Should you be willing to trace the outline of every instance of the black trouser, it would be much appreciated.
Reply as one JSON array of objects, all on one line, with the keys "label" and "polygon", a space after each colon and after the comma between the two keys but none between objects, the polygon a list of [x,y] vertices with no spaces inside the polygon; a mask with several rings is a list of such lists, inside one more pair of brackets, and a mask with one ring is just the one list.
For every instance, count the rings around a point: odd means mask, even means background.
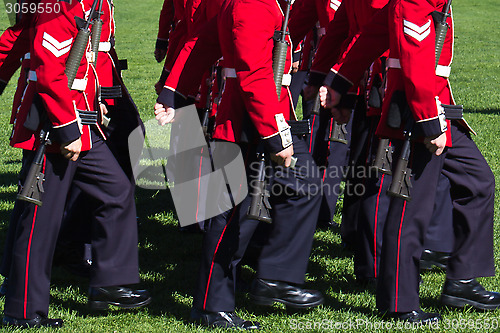
[{"label": "black trouser", "polygon": [[[365,192],[359,200],[358,210],[356,223],[357,223],[354,260],[354,273],[359,278],[377,278],[382,248],[383,232],[391,197],[386,194],[392,181],[392,175],[378,174],[367,165],[366,169],[371,171],[366,178],[362,180]],[[448,178],[441,174],[436,188],[436,196],[433,213],[424,239],[424,247],[435,251],[448,252],[453,251],[453,222],[452,213],[453,207],[450,195],[450,184]],[[376,149],[378,145],[378,138],[373,138],[371,146]]]},{"label": "black trouser", "polygon": [[[81,263],[86,255],[84,254],[85,244],[90,244],[92,239],[90,222],[92,218],[93,209],[89,209],[93,203],[92,194],[86,194],[76,186],[72,186],[66,203],[65,211],[60,231],[57,251],[65,252],[58,255],[72,263]],[[108,127],[102,128],[107,138],[106,143],[122,169],[130,180],[133,191],[129,191],[131,197],[134,198],[135,183],[130,160],[128,138],[131,132],[138,127],[144,127],[136,108],[130,97],[126,96],[115,100],[116,105],[108,106],[108,116],[111,120]],[[11,218],[5,244],[0,271],[1,276],[8,277],[11,263],[12,245],[16,227],[11,227],[12,223],[16,224],[20,212],[15,212],[23,207],[16,203]],[[22,160],[28,162],[32,159],[28,156]],[[27,150],[23,154],[30,154]],[[28,171],[26,166],[23,171]],[[25,178],[22,174],[19,178]]]},{"label": "black trouser", "polygon": [[[262,249],[257,268],[257,278],[285,281],[299,284],[303,283],[308,263],[321,197],[315,194],[320,192],[321,182],[317,168],[310,155],[304,139],[294,136],[294,155],[298,160],[295,169],[287,169],[280,166],[273,166],[271,195],[272,215],[273,220],[267,242]],[[259,222],[246,217],[250,203],[250,196],[246,196],[242,203],[230,210],[211,219],[204,238],[200,273],[192,307],[212,312],[221,311],[233,311],[235,307],[235,289],[236,269]],[[250,164],[255,161],[255,147],[242,146],[243,155],[249,157],[246,161],[248,177],[257,170]]]},{"label": "black trouser", "polygon": [[[47,315],[48,311],[51,268],[53,255],[68,193],[71,186],[76,186],[83,192],[92,196],[94,202],[93,209],[92,234],[93,262],[94,269],[91,278],[91,286],[107,286],[121,284],[131,284],[139,282],[138,267],[137,232],[136,213],[134,199],[130,193],[133,189],[129,180],[118,164],[107,146],[94,135],[93,148],[87,152],[83,152],[77,162],[70,162],[58,153],[46,154],[43,168],[45,173],[43,205],[39,207],[29,203],[18,201],[20,215],[16,221],[16,231],[13,239],[12,262],[9,277],[9,286],[6,298],[4,311],[6,315],[18,318],[33,318],[36,314]],[[24,156],[29,158],[32,152]]]},{"label": "black trouser", "polygon": [[[329,139],[333,130],[333,119],[329,111],[321,109],[320,115],[311,115],[309,119],[311,126],[311,132],[307,139],[310,151],[316,164],[322,168],[322,175],[323,189],[321,207],[318,220],[322,222],[331,223],[335,214],[337,200],[340,193],[340,186],[347,163],[349,151],[349,143],[345,144],[340,142],[330,141]],[[351,121],[347,126],[348,133],[347,140],[350,141]]]},{"label": "black trouser", "polygon": [[[464,129],[451,123],[452,147],[447,148],[441,156],[431,155],[423,144],[417,143],[413,145],[411,161],[412,175],[412,200],[408,202],[398,199],[391,200],[384,230],[382,254],[377,290],[377,307],[380,311],[401,312],[408,312],[419,308],[419,261],[423,248],[424,239],[433,211],[436,195],[436,190],[441,172],[449,179],[451,186],[450,191],[453,205],[454,249],[449,260],[447,270],[447,279],[468,279],[477,277],[494,275],[493,236],[494,175],[470,136]],[[401,149],[401,142],[394,140],[397,155]]]},{"label": "black trouser", "polygon": [[[56,257],[61,257],[65,260],[77,264],[87,259],[87,254],[84,253],[85,248],[85,244],[90,244],[92,238],[91,227],[89,222],[92,218],[92,209],[89,209],[93,203],[92,196],[84,193],[77,186],[72,186],[68,199],[56,250]],[[106,144],[110,149],[118,163],[129,179],[133,190],[128,193],[134,198],[135,182],[130,159],[128,138],[131,132],[138,127],[143,127],[142,122],[132,101],[127,95],[123,97],[115,99],[115,105],[108,106],[108,111],[107,115],[111,120],[108,127],[102,127],[107,139]]]}]

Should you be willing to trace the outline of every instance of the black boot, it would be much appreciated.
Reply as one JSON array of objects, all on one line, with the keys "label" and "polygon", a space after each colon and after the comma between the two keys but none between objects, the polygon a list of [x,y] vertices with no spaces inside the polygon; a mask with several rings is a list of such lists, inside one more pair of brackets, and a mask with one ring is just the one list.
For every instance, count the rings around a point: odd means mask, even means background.
[{"label": "black boot", "polygon": [[275,302],[279,302],[284,304],[288,307],[295,308],[304,308],[302,309],[311,308],[323,304],[324,299],[321,293],[315,290],[307,290],[290,284],[286,282],[278,281],[273,281],[261,279],[255,279],[250,292],[250,298],[255,304],[262,305],[271,305]]},{"label": "black boot", "polygon": [[109,305],[113,305],[124,308],[135,308],[145,306],[151,302],[151,297],[148,291],[144,290],[135,290],[127,287],[119,286],[113,286],[109,287],[89,287],[88,305],[93,310],[107,310]]},{"label": "black boot", "polygon": [[500,308],[500,293],[486,290],[476,279],[462,280],[454,280],[446,279],[441,296],[441,301],[443,304],[455,307],[463,307],[466,305],[470,305],[475,308],[483,310],[494,310]]}]

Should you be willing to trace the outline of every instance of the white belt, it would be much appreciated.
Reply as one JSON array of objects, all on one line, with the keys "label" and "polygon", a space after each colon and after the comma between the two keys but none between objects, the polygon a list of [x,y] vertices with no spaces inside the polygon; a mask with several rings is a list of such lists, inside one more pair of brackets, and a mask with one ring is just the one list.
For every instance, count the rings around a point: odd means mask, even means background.
[{"label": "white belt", "polygon": [[450,76],[451,68],[450,66],[446,66],[438,65],[436,69],[436,75],[446,78],[447,78]]},{"label": "white belt", "polygon": [[75,79],[73,82],[71,90],[85,91],[87,84],[87,79]]},{"label": "white belt", "polygon": [[[71,90],[85,91],[87,84],[87,79],[75,79],[73,82]],[[28,80],[36,82],[37,80],[37,76],[35,71],[31,71],[31,69],[28,74]]]},{"label": "white belt", "polygon": [[285,86],[289,86],[291,84],[291,80],[292,78],[291,74],[284,74],[282,80],[282,85]]},{"label": "white belt", "polygon": [[[236,78],[236,72],[234,68],[223,68],[222,71],[222,75],[224,79],[231,78]],[[284,74],[282,80],[282,85],[285,86],[289,86],[291,82],[292,77],[291,74]]]},{"label": "white belt", "polygon": [[[451,68],[450,66],[446,66],[438,65],[435,72],[437,76],[439,76],[447,78],[450,76]],[[399,59],[393,58],[388,58],[387,61],[387,67],[390,68],[401,68],[400,61]]]},{"label": "white belt", "polygon": [[98,51],[103,52],[109,52],[111,49],[111,43],[109,42],[100,42],[99,45]]}]

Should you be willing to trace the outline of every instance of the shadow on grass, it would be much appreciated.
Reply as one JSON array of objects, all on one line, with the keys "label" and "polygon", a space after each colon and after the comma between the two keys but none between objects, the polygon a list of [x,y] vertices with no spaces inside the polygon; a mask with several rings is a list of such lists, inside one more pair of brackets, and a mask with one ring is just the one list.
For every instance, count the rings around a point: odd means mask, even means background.
[{"label": "shadow on grass", "polygon": [[498,109],[493,109],[487,108],[485,109],[474,109],[470,110],[468,109],[464,109],[465,113],[471,113],[478,114],[476,113],[483,114],[487,114],[500,115],[500,110]]}]

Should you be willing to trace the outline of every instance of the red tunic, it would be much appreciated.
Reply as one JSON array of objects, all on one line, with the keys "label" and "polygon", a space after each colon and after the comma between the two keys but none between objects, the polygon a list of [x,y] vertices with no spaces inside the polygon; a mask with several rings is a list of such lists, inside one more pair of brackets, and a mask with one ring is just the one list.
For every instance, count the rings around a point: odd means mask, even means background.
[{"label": "red tunic", "polygon": [[[168,49],[164,65],[165,70],[169,71],[174,63],[183,42],[183,38],[187,33],[187,23],[185,17],[186,0],[165,0],[160,17],[158,38],[167,39],[169,40]],[[172,24],[176,27],[171,31]]]},{"label": "red tunic", "polygon": [[[362,33],[350,50],[331,86],[343,93],[354,83],[360,80],[365,69],[389,47],[390,54],[389,68],[387,76],[387,88],[384,100],[381,120],[377,132],[379,136],[402,139],[403,123],[400,129],[392,129],[387,126],[388,111],[392,96],[395,91],[403,91],[405,95],[414,119],[423,135],[429,137],[438,135],[450,128],[444,119],[444,115],[437,103],[438,99],[443,103],[453,103],[449,83],[446,77],[441,76],[451,63],[453,46],[453,29],[449,29],[439,63],[441,70],[435,71],[435,31],[431,15],[434,10],[440,11],[444,4],[443,0],[407,0],[403,1],[392,1],[375,15],[374,19],[362,29]],[[447,23],[453,28],[451,16]],[[452,143],[448,132],[448,144]]]},{"label": "red tunic", "polygon": [[[298,0],[294,2],[290,15],[289,27],[292,43],[293,45],[297,45],[304,39],[304,46],[301,70],[308,70],[307,66],[310,61],[311,52],[313,41],[317,38],[318,40],[325,34],[327,26],[334,17],[341,3],[341,0]],[[311,31],[317,25],[316,37],[312,35]]]},{"label": "red tunic", "polygon": [[[240,142],[247,115],[260,136],[267,144],[270,151],[277,152],[292,144],[288,125],[285,121],[290,119],[291,105],[287,87],[283,86],[281,92],[281,100],[277,98],[273,77],[272,60],[274,45],[273,36],[275,31],[281,28],[284,16],[277,2],[269,0],[234,0],[225,2],[219,15],[207,23],[196,38],[186,44],[175,65],[158,100],[162,104],[176,107],[176,100],[173,91],[179,96],[186,96],[193,86],[199,84],[204,71],[223,55],[225,66],[233,73],[227,76],[224,92],[217,113],[214,138],[234,142]],[[291,51],[289,47],[285,69],[285,73],[290,73]]]},{"label": "red tunic", "polygon": [[[18,84],[14,99],[10,123],[13,124],[17,110],[20,104],[22,95],[27,84],[26,70],[29,70],[29,54],[26,56],[24,55],[30,51],[30,40],[29,38],[32,15],[25,14],[22,17],[20,22],[13,26],[6,29],[0,37],[0,80],[7,83],[21,65],[23,69],[18,80]],[[20,61],[24,58],[23,62]]]},{"label": "red tunic", "polygon": [[358,34],[363,26],[369,22],[375,13],[386,5],[389,0],[344,0],[340,6],[334,18],[329,24],[327,28],[326,34],[322,39],[318,48],[313,64],[311,68],[311,72],[318,72],[326,75],[334,65],[334,64],[340,60],[342,53],[346,51],[353,38]]},{"label": "red tunic", "polygon": [[[34,149],[38,144],[38,132],[28,129],[24,125],[31,108],[35,94],[39,95],[45,111],[52,126],[51,132],[54,143],[48,151],[59,152],[59,144],[72,141],[82,137],[82,151],[90,149],[92,145],[90,137],[90,127],[86,125],[80,126],[78,120],[76,109],[82,110],[93,111],[97,110],[96,99],[96,81],[93,68],[86,59],[90,56],[90,42],[87,46],[87,55],[83,57],[76,76],[76,80],[87,80],[86,89],[82,91],[68,88],[68,81],[65,73],[66,63],[71,47],[78,32],[75,21],[75,16],[83,18],[89,11],[92,4],[92,0],[85,0],[81,2],[74,1],[70,3],[65,1],[47,0],[40,3],[52,5],[57,2],[62,10],[58,13],[49,13],[45,12],[36,14],[30,33],[31,37],[31,70],[30,81],[24,94],[22,103],[16,117],[10,145],[25,149]],[[85,81],[79,81],[81,85]]]}]

